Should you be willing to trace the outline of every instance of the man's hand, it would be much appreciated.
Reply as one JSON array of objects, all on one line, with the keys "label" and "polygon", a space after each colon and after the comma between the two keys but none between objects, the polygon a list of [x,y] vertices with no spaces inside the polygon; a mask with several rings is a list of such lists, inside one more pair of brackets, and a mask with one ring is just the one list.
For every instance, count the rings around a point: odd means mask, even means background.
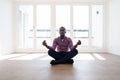
[{"label": "man's hand", "polygon": [[77,45],[81,45],[81,41],[79,40],[78,39]]},{"label": "man's hand", "polygon": [[45,47],[49,49],[50,48],[47,44],[45,40],[41,43],[45,46]]},{"label": "man's hand", "polygon": [[78,41],[74,47],[77,48],[78,45],[81,45],[81,41],[79,39]]},{"label": "man's hand", "polygon": [[45,46],[47,46],[47,44],[45,40],[44,40],[42,44]]}]

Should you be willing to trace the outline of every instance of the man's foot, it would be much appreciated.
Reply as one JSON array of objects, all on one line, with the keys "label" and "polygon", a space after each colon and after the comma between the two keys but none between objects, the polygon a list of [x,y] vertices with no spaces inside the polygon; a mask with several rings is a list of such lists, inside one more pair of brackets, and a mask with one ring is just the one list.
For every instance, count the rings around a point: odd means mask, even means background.
[{"label": "man's foot", "polygon": [[53,65],[59,64],[60,63],[55,60],[51,60],[50,64]]},{"label": "man's foot", "polygon": [[50,64],[52,65],[61,64],[73,64],[74,62],[74,60],[73,59],[69,59],[68,61],[63,63],[56,60],[51,60]]},{"label": "man's foot", "polygon": [[70,59],[65,63],[69,64],[73,64],[74,62],[74,60],[72,59]]}]

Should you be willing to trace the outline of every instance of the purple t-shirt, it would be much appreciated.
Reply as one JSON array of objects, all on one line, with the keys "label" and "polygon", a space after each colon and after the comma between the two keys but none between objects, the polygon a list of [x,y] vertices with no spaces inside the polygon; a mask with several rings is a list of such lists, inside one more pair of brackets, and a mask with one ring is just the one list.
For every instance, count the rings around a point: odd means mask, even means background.
[{"label": "purple t-shirt", "polygon": [[72,49],[74,48],[73,43],[71,39],[71,38],[66,37],[63,39],[62,39],[59,37],[54,39],[52,47],[48,47],[51,49],[52,49],[56,50],[56,48],[58,52],[63,52],[61,51],[67,52]]}]

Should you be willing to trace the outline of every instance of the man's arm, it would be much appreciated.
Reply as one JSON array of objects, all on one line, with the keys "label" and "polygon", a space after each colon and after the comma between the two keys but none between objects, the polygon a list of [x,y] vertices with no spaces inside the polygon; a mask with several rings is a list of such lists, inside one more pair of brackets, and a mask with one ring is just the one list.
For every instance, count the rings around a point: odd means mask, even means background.
[{"label": "man's arm", "polygon": [[74,44],[74,48],[77,48],[78,45],[81,45],[81,41],[79,39],[77,43],[76,44],[75,46]]},{"label": "man's arm", "polygon": [[50,48],[47,44],[45,40],[44,40],[42,44],[47,48],[49,49]]},{"label": "man's arm", "polygon": [[54,39],[52,47],[47,45],[46,41],[44,40],[42,44],[46,47],[46,48],[55,50],[57,45],[56,39]]}]

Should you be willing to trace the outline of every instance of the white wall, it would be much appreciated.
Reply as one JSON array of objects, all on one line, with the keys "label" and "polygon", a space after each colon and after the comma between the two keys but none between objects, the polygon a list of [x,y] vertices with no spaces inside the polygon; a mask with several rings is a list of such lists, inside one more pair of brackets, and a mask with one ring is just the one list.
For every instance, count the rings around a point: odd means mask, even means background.
[{"label": "white wall", "polygon": [[13,44],[13,39],[12,41],[13,37],[12,34],[13,36],[12,27],[12,2],[9,0],[0,0],[0,54],[8,54],[12,52],[13,52],[13,46],[12,48]]},{"label": "white wall", "polygon": [[45,2],[104,2],[109,0],[11,0],[14,1],[24,1],[31,2],[29,1],[37,2],[35,1],[42,2],[40,1]]},{"label": "white wall", "polygon": [[40,3],[38,2],[47,3],[74,3],[78,2],[83,3],[99,3],[97,2],[101,3],[109,1],[110,0],[12,0],[16,2],[22,2],[20,3],[25,2],[30,3],[28,2],[32,3],[30,2],[35,3]]},{"label": "white wall", "polygon": [[108,48],[109,52],[115,54],[120,55],[120,8],[119,10],[120,6],[120,0],[110,0],[109,9],[110,13],[109,11],[110,14],[109,15],[110,20],[109,21],[109,43]]}]

